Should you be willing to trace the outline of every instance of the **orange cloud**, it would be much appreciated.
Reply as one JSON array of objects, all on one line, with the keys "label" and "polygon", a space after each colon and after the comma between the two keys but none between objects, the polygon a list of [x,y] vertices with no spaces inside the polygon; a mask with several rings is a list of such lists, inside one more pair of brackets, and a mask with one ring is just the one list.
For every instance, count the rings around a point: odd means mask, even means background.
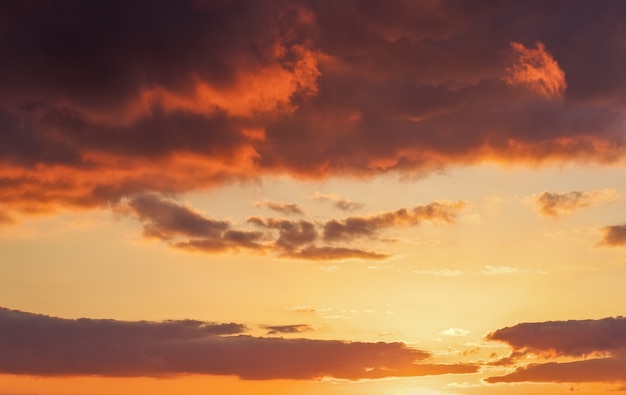
[{"label": "orange cloud", "polygon": [[545,191],[540,194],[532,196],[537,211],[542,215],[548,217],[556,217],[570,213],[581,208],[587,207],[604,202],[608,202],[616,200],[619,196],[613,189],[607,189],[603,190],[596,190],[584,192],[578,191],[574,191],[567,193],[556,193]]},{"label": "orange cloud", "polygon": [[547,52],[544,44],[540,42],[536,42],[536,48],[527,48],[523,44],[512,42],[511,46],[515,52],[519,54],[518,63],[506,68],[506,75],[502,78],[507,84],[513,86],[520,85],[534,91],[547,98],[561,98],[567,86],[565,79],[565,74],[551,55]]},{"label": "orange cloud", "polygon": [[[531,164],[574,162],[619,163],[625,156],[623,96],[626,89],[626,79],[621,75],[626,63],[619,41],[606,38],[622,36],[611,4],[584,8],[589,18],[573,27],[564,23],[571,12],[550,4],[534,3],[511,14],[506,5],[494,3],[475,8],[437,2],[427,5],[393,1],[384,5],[345,3],[340,5],[312,2],[302,5],[256,2],[236,5],[227,1],[202,8],[188,2],[154,4],[148,10],[119,3],[73,7],[71,2],[53,5],[40,3],[33,7],[0,5],[8,23],[3,25],[0,58],[10,60],[0,64],[0,198],[7,210],[34,213],[103,206],[144,194],[180,194],[219,186],[230,182],[279,175],[309,179],[336,177],[365,178],[387,173],[410,177],[454,166],[480,163]],[[337,199],[336,207],[351,211],[359,205]],[[532,42],[540,32],[542,42],[530,49],[516,42]],[[557,23],[544,15],[565,14]],[[532,24],[534,29],[521,28],[518,19]],[[544,100],[562,97],[567,87],[568,100]],[[516,87],[527,89],[534,93],[522,95]],[[603,23],[602,34],[595,23]]]},{"label": "orange cloud", "polygon": [[626,225],[615,225],[613,226],[608,226],[603,228],[604,233],[602,241],[600,243],[601,246],[615,247],[620,246],[626,246]]}]

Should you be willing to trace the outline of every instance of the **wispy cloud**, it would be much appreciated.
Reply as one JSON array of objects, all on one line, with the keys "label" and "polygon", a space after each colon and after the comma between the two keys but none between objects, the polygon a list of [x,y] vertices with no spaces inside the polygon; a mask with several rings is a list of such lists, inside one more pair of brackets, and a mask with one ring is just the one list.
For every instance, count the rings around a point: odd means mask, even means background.
[{"label": "wispy cloud", "polygon": [[520,43],[512,42],[511,46],[515,52],[519,55],[518,62],[514,64],[506,69],[506,75],[502,78],[507,84],[513,86],[520,85],[534,91],[547,98],[558,98],[562,96],[567,86],[565,79],[565,74],[553,57],[547,51],[544,44],[540,42],[536,42],[536,48],[528,48]]},{"label": "wispy cloud", "polygon": [[296,324],[294,325],[281,325],[267,326],[263,326],[263,328],[268,330],[267,335],[285,334],[297,334],[305,332],[314,331],[315,329],[313,326],[305,324]]},{"label": "wispy cloud", "polygon": [[258,201],[253,204],[257,207],[266,207],[274,211],[287,215],[300,215],[304,214],[303,210],[301,209],[299,205],[291,203],[284,203],[266,200],[262,201]]},{"label": "wispy cloud", "polygon": [[608,189],[602,190],[595,190],[583,192],[579,191],[566,192],[551,192],[545,191],[531,197],[537,211],[542,215],[548,217],[556,217],[573,212],[579,209],[595,205],[606,202],[610,202],[616,200],[619,196],[615,190]]},{"label": "wispy cloud", "polygon": [[324,226],[323,238],[327,241],[349,241],[361,237],[375,237],[382,229],[394,227],[414,226],[424,222],[435,222],[454,223],[457,212],[467,204],[462,201],[453,202],[447,201],[440,201],[425,205],[416,206],[412,209],[402,209],[369,216],[354,216],[348,217],[342,220],[330,220]]},{"label": "wispy cloud", "polygon": [[382,260],[390,257],[389,254],[351,248],[326,246],[319,247],[317,246],[309,246],[297,251],[289,251],[284,255],[291,258],[313,260],[337,260],[354,258],[372,260]]},{"label": "wispy cloud", "polygon": [[336,194],[324,194],[317,191],[309,198],[319,200],[327,200],[333,202],[334,206],[339,209],[343,211],[355,211],[364,207],[364,204],[352,201],[353,200],[343,198]]},{"label": "wispy cloud", "polygon": [[448,329],[442,331],[439,333],[446,336],[455,337],[463,337],[468,335],[469,331],[459,328],[448,328]]},{"label": "wispy cloud", "polygon": [[458,270],[452,269],[445,268],[441,269],[432,269],[426,270],[422,269],[418,270],[414,270],[414,273],[419,274],[435,275],[436,276],[451,277],[462,276],[463,274],[462,270]]},{"label": "wispy cloud", "polygon": [[508,266],[499,266],[485,265],[483,270],[479,273],[486,275],[499,275],[510,274],[519,272],[519,269],[514,267]]}]

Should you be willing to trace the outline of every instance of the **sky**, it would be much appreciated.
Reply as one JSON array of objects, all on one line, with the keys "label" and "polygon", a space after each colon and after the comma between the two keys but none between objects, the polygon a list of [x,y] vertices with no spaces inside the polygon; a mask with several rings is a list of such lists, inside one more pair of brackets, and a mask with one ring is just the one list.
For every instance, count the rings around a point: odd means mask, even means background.
[{"label": "sky", "polygon": [[626,73],[626,1],[318,0],[53,1],[9,0],[0,5],[0,395],[251,394],[355,395],[626,394],[626,292]]}]

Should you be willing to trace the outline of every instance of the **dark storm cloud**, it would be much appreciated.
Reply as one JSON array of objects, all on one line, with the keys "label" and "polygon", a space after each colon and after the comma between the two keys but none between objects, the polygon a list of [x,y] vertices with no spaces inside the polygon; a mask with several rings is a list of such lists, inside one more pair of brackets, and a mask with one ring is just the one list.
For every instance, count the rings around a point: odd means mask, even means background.
[{"label": "dark storm cloud", "polygon": [[504,342],[513,348],[511,356],[492,363],[492,365],[514,365],[531,354],[546,358],[564,356],[584,359],[571,362],[556,362],[536,363],[519,367],[513,372],[504,376],[491,377],[486,380],[491,383],[528,381],[545,382],[604,382],[625,381],[624,370],[626,366],[626,318],[620,316],[613,318],[607,318],[596,320],[578,320],[523,323],[498,330],[489,334],[487,340]]},{"label": "dark storm cloud", "polygon": [[185,374],[235,375],[243,379],[317,379],[327,376],[349,379],[377,378],[399,376],[415,376],[454,373],[472,373],[477,371],[477,366],[467,364],[445,365],[420,363],[431,355],[427,352],[410,348],[402,343],[371,343],[322,340],[269,338],[238,335],[246,328],[239,324],[219,324],[188,320],[156,322],[141,321],[135,322],[87,319],[65,319],[0,308],[0,373],[48,376],[53,375],[88,375],[136,377],[141,376],[167,376]]},{"label": "dark storm cloud", "polygon": [[73,1],[45,2],[25,0],[0,2],[0,87],[0,188],[0,199],[12,209],[27,212],[104,205],[144,193],[181,193],[213,187],[232,181],[281,174],[303,178],[337,177],[367,177],[391,171],[406,176],[423,174],[449,166],[485,162],[538,164],[573,161],[609,163],[623,160],[625,143],[623,133],[626,54],[623,50],[624,3],[612,1],[488,1],[379,2],[369,1],[271,1],[91,2]]}]

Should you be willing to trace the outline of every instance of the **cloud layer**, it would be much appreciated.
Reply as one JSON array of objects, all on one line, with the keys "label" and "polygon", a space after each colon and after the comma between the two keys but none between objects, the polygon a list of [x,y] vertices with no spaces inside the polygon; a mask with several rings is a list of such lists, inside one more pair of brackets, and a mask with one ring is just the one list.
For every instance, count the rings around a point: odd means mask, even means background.
[{"label": "cloud layer", "polygon": [[[327,340],[291,339],[254,337],[241,334],[245,327],[239,324],[221,324],[196,321],[132,322],[111,320],[77,319],[64,319],[0,308],[0,372],[12,374],[51,375],[152,376],[166,376],[186,374],[236,375],[243,379],[318,379],[326,376],[349,379],[375,378],[477,372],[478,366],[466,364],[447,365],[422,363],[431,355],[424,351],[410,348],[401,343],[370,343]],[[302,326],[267,327],[277,332],[300,332],[306,328]]]},{"label": "cloud layer", "polygon": [[0,34],[0,128],[0,199],[9,209],[28,213],[102,205],[149,193],[175,194],[214,187],[230,181],[282,174],[306,179],[338,176],[367,177],[390,172],[418,176],[448,166],[483,162],[534,163],[573,161],[615,162],[624,158],[623,132],[626,58],[621,37],[626,6],[619,2],[552,2],[530,1],[490,2],[477,6],[445,0],[425,3],[344,1],[337,3],[311,1],[207,2],[192,0],[172,3],[96,3],[67,0],[61,3],[3,2],[0,7],[3,16]]},{"label": "cloud layer", "polygon": [[487,340],[504,342],[513,348],[511,356],[496,362],[495,365],[514,364],[531,354],[545,358],[566,357],[579,359],[571,362],[556,362],[536,363],[520,367],[505,376],[491,377],[486,380],[492,383],[529,381],[542,382],[626,382],[624,374],[626,370],[626,318],[620,317],[591,320],[554,321],[535,323],[524,323],[498,330],[488,335]]}]

